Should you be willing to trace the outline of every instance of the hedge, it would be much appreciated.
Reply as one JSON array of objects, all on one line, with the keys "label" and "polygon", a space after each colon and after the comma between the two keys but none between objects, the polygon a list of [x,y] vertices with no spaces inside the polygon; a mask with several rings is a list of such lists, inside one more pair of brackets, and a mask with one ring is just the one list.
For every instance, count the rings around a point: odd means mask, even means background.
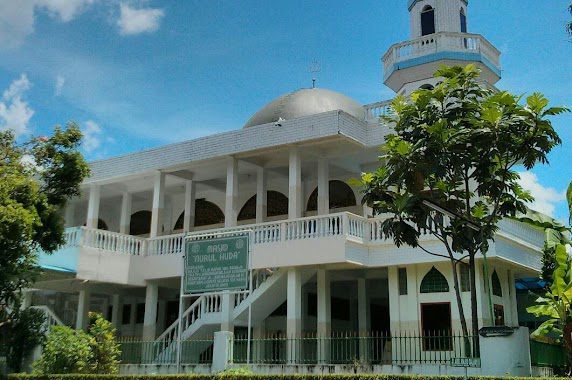
[{"label": "hedge", "polygon": [[[171,374],[165,375],[97,375],[87,374],[44,375],[24,374],[12,374],[8,375],[8,380],[463,380],[463,376],[412,375],[388,374],[331,374],[317,375],[311,374],[305,375],[301,374],[285,375],[234,374],[187,374],[175,375]],[[469,376],[470,380],[529,380],[532,378],[479,376]],[[570,380],[570,378],[557,378],[555,377],[550,380]]]}]

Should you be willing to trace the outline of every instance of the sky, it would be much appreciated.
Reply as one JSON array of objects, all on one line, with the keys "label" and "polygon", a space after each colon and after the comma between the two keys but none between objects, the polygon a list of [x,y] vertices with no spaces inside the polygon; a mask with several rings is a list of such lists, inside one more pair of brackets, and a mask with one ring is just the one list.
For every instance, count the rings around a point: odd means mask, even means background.
[{"label": "sky", "polygon": [[[252,0],[232,1],[210,0],[0,0],[0,129],[12,128],[22,140],[34,135],[49,135],[55,126],[73,120],[80,125],[84,134],[83,154],[91,161],[171,143],[241,128],[254,113],[276,97],[300,88],[310,87],[312,77],[307,66],[316,59],[322,68],[317,75],[317,86],[340,92],[364,104],[392,98],[394,93],[383,85],[381,57],[392,44],[409,40],[409,17],[405,0]],[[472,0],[468,6],[468,32],[481,34],[501,50],[502,78],[497,87],[520,95],[540,91],[555,105],[572,106],[572,42],[563,27],[572,17],[567,11],[570,0],[533,1],[529,0]],[[521,174],[521,183],[537,198],[534,207],[564,221],[568,219],[565,190],[572,177],[572,114],[553,118],[553,122],[564,143],[549,155],[550,163]]]}]

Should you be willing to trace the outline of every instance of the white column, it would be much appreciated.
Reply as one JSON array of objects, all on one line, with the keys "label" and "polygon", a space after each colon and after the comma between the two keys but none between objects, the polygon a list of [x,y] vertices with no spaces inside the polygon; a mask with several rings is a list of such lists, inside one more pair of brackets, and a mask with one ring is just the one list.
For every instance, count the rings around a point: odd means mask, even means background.
[{"label": "white column", "polygon": [[116,294],[112,295],[112,311],[111,322],[113,327],[117,329],[121,328],[120,327],[121,320],[122,308],[121,298],[119,294]]},{"label": "white column", "polygon": [[302,217],[303,204],[302,203],[302,194],[301,171],[301,159],[298,147],[294,146],[290,148],[289,155],[289,200],[288,215],[289,219],[294,219]]},{"label": "white column", "polygon": [[237,209],[238,205],[238,160],[233,157],[228,157],[227,166],[226,192],[225,213],[225,227],[231,227],[236,226],[238,213]]},{"label": "white column", "polygon": [[357,309],[358,315],[358,326],[359,336],[363,338],[359,340],[360,361],[367,362],[369,355],[367,347],[368,347],[367,342],[365,338],[367,335],[368,330],[367,321],[368,321],[367,314],[368,309],[367,302],[366,279],[360,277],[357,282],[358,294],[358,305]]},{"label": "white column", "polygon": [[508,280],[509,300],[510,310],[507,310],[506,314],[511,316],[505,320],[505,324],[511,326],[518,326],[518,316],[517,301],[515,283],[515,278],[513,270],[509,270],[507,274]]},{"label": "white column", "polygon": [[89,290],[80,290],[79,293],[78,306],[76,324],[76,330],[87,330],[88,324],[88,315],[90,304],[90,299],[91,299]]},{"label": "white column", "polygon": [[[400,303],[398,281],[398,269],[395,265],[388,268],[388,286],[389,304],[390,326],[391,331],[396,331],[394,332],[399,333],[401,329],[400,320]],[[411,267],[407,267],[407,272],[409,277],[411,277],[409,273],[411,271]],[[408,295],[411,294],[408,288]],[[408,278],[408,284],[411,282]]]},{"label": "white column", "polygon": [[318,339],[323,338],[319,343],[318,355],[319,363],[329,363],[331,324],[331,290],[330,276],[329,272],[324,269],[318,269],[317,274],[317,331]]},{"label": "white column", "polygon": [[21,306],[23,310],[24,309],[28,308],[33,305],[32,304],[33,291],[29,290],[24,290],[22,293],[22,302]]},{"label": "white column", "polygon": [[88,205],[88,210],[87,214],[86,227],[91,228],[97,228],[98,226],[99,213],[100,199],[100,185],[95,184],[91,184],[90,189]]},{"label": "white column", "polygon": [[194,227],[195,219],[196,192],[196,182],[192,180],[186,180],[185,185],[185,198],[184,221],[184,231],[187,232],[192,231]]},{"label": "white column", "polygon": [[165,202],[165,173],[156,172],[154,179],[153,204],[150,237],[153,238],[161,235]]},{"label": "white column", "polygon": [[299,355],[298,349],[299,345],[295,339],[299,339],[301,332],[301,319],[302,315],[301,310],[301,273],[299,269],[295,268],[290,268],[288,271],[287,296],[287,336],[288,340],[287,359],[289,363],[296,363]]},{"label": "white column", "polygon": [[130,223],[132,211],[132,194],[125,191],[122,195],[121,209],[120,220],[120,233],[125,234],[129,234],[130,230]]},{"label": "white column", "polygon": [[76,205],[75,203],[71,201],[67,203],[65,210],[65,227],[74,227],[75,225],[75,209]]},{"label": "white column", "polygon": [[267,178],[265,169],[262,167],[257,167],[257,181],[256,214],[256,223],[262,223],[266,220],[267,214]]},{"label": "white column", "polygon": [[143,340],[154,340],[156,336],[157,305],[158,299],[158,285],[153,283],[147,283],[146,289],[145,308],[144,320],[143,329]]},{"label": "white column", "polygon": [[325,215],[329,213],[329,168],[328,161],[322,157],[318,162],[318,196],[317,200],[318,206],[317,210],[319,215]]},{"label": "white column", "polygon": [[234,323],[232,315],[234,309],[234,305],[235,295],[225,291],[222,296],[221,305],[221,331],[227,331],[234,332]]},{"label": "white column", "polygon": [[261,321],[261,322],[253,326],[252,336],[254,340],[252,348],[252,356],[255,363],[259,361],[264,358],[265,348],[265,342],[263,338],[265,337],[265,321]]}]

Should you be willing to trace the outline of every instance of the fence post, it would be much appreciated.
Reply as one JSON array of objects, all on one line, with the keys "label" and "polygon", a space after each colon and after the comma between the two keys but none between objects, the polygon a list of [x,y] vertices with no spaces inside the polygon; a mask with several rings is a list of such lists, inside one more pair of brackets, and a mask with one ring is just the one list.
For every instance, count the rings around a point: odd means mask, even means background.
[{"label": "fence post", "polygon": [[213,357],[212,362],[212,372],[216,373],[224,371],[233,363],[233,356],[234,336],[233,332],[227,331],[219,331],[214,333]]}]

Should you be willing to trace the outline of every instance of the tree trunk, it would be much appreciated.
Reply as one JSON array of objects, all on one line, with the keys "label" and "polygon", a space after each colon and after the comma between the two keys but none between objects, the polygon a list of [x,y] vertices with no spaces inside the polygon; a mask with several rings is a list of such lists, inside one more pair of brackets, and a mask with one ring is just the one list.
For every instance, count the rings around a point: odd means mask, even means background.
[{"label": "tree trunk", "polygon": [[457,269],[457,262],[451,254],[450,256],[451,266],[453,274],[454,287],[455,293],[461,325],[465,343],[465,351],[468,355],[472,352],[468,329],[466,320],[464,312],[464,308],[462,303],[461,290],[459,284]]},{"label": "tree trunk", "polygon": [[478,323],[477,300],[476,283],[475,253],[475,251],[469,251],[469,261],[470,283],[471,305],[471,317],[472,333],[474,341],[475,341],[474,354],[478,354],[479,350],[478,345],[478,332],[479,328]]}]

